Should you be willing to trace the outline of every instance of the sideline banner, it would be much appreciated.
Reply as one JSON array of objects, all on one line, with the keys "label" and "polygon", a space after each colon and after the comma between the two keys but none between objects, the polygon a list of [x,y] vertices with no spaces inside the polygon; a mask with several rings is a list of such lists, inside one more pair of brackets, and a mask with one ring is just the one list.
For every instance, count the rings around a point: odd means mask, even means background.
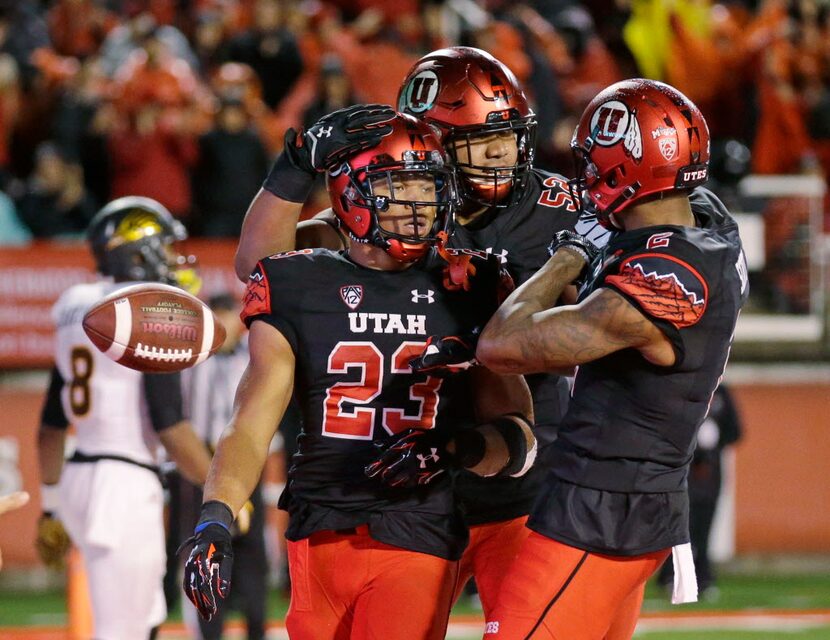
[{"label": "sideline banner", "polygon": [[[0,252],[0,368],[40,368],[51,366],[53,349],[53,327],[50,309],[62,292],[76,283],[95,281],[94,263],[85,242],[74,242],[39,241],[25,247],[3,248]],[[244,287],[236,278],[233,268],[233,258],[236,246],[236,240],[189,240],[176,246],[182,253],[195,255],[199,260],[199,270],[204,283],[199,297],[205,299],[222,291],[241,295]]]}]

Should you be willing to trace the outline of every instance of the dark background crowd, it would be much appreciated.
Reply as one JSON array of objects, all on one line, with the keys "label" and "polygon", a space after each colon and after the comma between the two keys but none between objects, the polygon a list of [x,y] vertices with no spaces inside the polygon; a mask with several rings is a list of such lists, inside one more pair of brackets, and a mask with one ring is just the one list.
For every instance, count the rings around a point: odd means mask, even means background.
[{"label": "dark background crowd", "polygon": [[[24,243],[33,238],[79,236],[98,207],[113,197],[135,193],[156,198],[186,223],[194,236],[227,237],[237,236],[246,208],[281,146],[284,129],[311,124],[323,114],[355,102],[394,102],[400,83],[413,62],[430,50],[453,44],[477,46],[494,54],[513,70],[525,87],[540,120],[537,166],[571,175],[569,144],[577,116],[597,90],[624,77],[642,76],[663,80],[679,88],[701,107],[712,131],[713,175],[723,185],[748,173],[830,175],[830,3],[823,0],[587,0],[445,0],[0,0],[0,244]],[[326,206],[321,192],[307,206],[308,214]]]}]

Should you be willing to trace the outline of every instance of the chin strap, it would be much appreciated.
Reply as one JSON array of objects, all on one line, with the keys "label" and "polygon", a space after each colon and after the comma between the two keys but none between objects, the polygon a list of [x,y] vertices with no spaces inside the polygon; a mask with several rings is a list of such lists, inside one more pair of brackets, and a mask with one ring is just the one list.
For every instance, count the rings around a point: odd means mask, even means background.
[{"label": "chin strap", "polygon": [[476,267],[471,262],[473,256],[462,253],[452,253],[446,249],[446,245],[448,238],[446,231],[442,231],[437,234],[438,240],[435,245],[439,255],[447,262],[444,272],[444,279],[443,284],[446,289],[450,291],[455,291],[462,290],[469,291],[471,285],[469,280],[476,272]]}]

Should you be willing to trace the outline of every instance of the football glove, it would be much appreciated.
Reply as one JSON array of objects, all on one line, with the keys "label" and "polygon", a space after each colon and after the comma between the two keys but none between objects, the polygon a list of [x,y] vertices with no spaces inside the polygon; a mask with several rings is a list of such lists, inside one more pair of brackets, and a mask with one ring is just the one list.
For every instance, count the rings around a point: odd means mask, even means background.
[{"label": "football glove", "polygon": [[60,570],[65,567],[65,556],[71,546],[71,541],[61,522],[49,512],[44,512],[39,519],[37,533],[36,546],[40,559],[49,569]]},{"label": "football glove", "polygon": [[193,547],[185,564],[183,586],[184,592],[204,619],[209,620],[217,613],[221,601],[228,597],[231,584],[231,574],[233,558],[232,537],[229,528],[229,518],[213,519],[218,504],[227,509],[226,505],[213,501],[203,504],[201,519],[195,530],[194,535],[183,543],[179,551],[192,543]]},{"label": "football glove", "polygon": [[341,109],[324,116],[306,131],[297,132],[290,128],[285,134],[285,147],[288,151],[293,165],[309,173],[319,173],[333,167],[359,151],[371,148],[392,131],[390,121],[394,119],[395,113],[391,107],[379,104],[362,104]]},{"label": "football glove", "polygon": [[304,202],[311,190],[316,175],[336,166],[345,159],[360,151],[371,148],[392,131],[392,127],[388,124],[395,116],[394,110],[387,105],[375,104],[361,104],[338,110],[323,117],[306,131],[290,128],[285,132],[283,153],[276,160],[263,184],[264,189],[283,199],[294,202]]},{"label": "football glove", "polygon": [[427,485],[449,468],[452,460],[451,456],[445,449],[446,439],[444,435],[435,433],[434,429],[427,430],[419,429],[408,429],[389,442],[376,445],[380,451],[378,457],[371,463],[365,467],[365,474],[370,478],[375,478],[390,487],[410,488]]},{"label": "football glove", "polygon": [[430,336],[421,354],[409,360],[409,365],[412,371],[419,373],[428,373],[435,376],[445,376],[463,371],[479,364],[475,356],[476,347],[478,339],[478,331],[460,336]]},{"label": "football glove", "polygon": [[575,285],[580,286],[584,283],[590,271],[590,266],[601,250],[585,237],[572,231],[564,230],[556,233],[553,240],[548,248],[548,253],[552,257],[560,247],[565,247],[579,254],[585,260],[585,266],[574,281]]}]

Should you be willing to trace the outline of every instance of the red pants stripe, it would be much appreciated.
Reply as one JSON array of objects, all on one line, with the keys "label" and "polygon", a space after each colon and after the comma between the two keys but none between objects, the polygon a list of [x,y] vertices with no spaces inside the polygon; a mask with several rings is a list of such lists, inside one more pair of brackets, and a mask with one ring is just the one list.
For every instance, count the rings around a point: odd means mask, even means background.
[{"label": "red pants stripe", "polygon": [[372,540],[365,525],[352,534],[341,534],[331,531],[318,532],[306,539],[288,543],[288,556],[291,581],[291,600],[286,619],[286,628],[292,640],[444,640],[459,564],[430,555],[406,550]]},{"label": "red pants stripe", "polygon": [[633,557],[610,556],[592,553],[566,545],[531,531],[503,583],[494,612],[487,618],[484,640],[628,640],[633,634],[640,611],[646,582],[669,555],[670,549]]}]

